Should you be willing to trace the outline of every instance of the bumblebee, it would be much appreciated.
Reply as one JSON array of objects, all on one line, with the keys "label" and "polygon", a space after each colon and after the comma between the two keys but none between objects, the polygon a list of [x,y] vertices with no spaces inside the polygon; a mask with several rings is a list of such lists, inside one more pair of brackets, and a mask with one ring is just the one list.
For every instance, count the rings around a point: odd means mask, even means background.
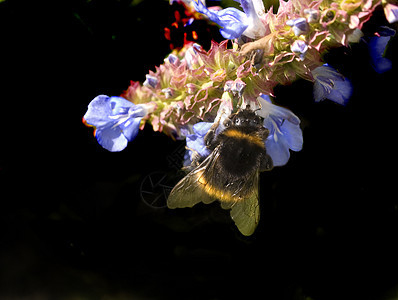
[{"label": "bumblebee", "polygon": [[207,204],[219,200],[223,209],[230,209],[230,214],[237,227],[243,235],[250,236],[258,225],[260,215],[259,208],[259,192],[258,185],[260,172],[271,170],[273,166],[272,159],[266,152],[265,141],[269,134],[269,130],[263,127],[263,119],[255,114],[256,113],[247,106],[245,109],[241,109],[227,117],[223,123],[222,130],[217,130],[220,122],[215,122],[204,138],[206,146],[211,152],[206,158],[198,156],[193,161],[192,170],[181,180],[175,186],[168,197],[167,204],[169,208],[178,208],[191,207],[200,202]]}]

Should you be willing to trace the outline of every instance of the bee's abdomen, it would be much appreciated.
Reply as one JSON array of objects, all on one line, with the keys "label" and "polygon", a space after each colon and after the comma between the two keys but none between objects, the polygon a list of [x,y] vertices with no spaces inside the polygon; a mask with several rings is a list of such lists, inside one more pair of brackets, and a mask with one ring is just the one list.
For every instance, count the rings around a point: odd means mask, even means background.
[{"label": "bee's abdomen", "polygon": [[258,170],[260,161],[260,157],[264,151],[264,142],[259,138],[257,136],[248,134],[233,129],[224,132],[220,134],[220,143],[222,146],[220,150],[220,161],[221,167],[226,173],[235,178],[244,178],[249,176],[254,172]]}]

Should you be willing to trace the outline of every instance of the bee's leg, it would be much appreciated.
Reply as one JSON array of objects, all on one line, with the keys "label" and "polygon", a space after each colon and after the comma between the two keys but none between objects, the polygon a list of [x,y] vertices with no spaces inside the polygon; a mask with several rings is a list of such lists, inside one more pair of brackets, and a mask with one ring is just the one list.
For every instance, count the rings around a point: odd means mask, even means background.
[{"label": "bee's leg", "polygon": [[215,139],[215,133],[219,125],[219,121],[216,121],[211,127],[207,133],[204,138],[205,145],[209,148],[211,148],[211,146],[213,143]]},{"label": "bee's leg", "polygon": [[259,172],[268,171],[269,171],[273,169],[273,162],[271,157],[267,154],[266,155],[266,151],[264,151],[261,157],[259,170],[261,171]]},{"label": "bee's leg", "polygon": [[208,147],[210,147],[213,142],[215,138],[215,130],[211,130],[211,128],[207,133],[204,138],[205,144]]},{"label": "bee's leg", "polygon": [[200,165],[204,158],[194,149],[190,148],[186,146],[185,149],[191,151],[192,151],[192,161],[190,165],[183,167],[182,166],[182,170],[188,173],[189,172],[196,168],[196,167]]},{"label": "bee's leg", "polygon": [[260,138],[264,141],[266,140],[269,135],[269,130],[267,128],[263,127],[260,130]]},{"label": "bee's leg", "polygon": [[198,166],[203,159],[201,155],[196,150],[192,148],[190,148],[186,146],[185,149],[191,151],[192,151],[193,155],[192,153],[192,164],[195,164],[193,165]]}]

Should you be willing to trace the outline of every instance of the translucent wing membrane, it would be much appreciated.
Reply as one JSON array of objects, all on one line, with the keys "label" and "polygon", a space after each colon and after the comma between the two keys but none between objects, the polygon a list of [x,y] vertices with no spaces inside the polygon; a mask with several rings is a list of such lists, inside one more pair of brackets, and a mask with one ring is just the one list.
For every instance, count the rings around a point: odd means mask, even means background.
[{"label": "translucent wing membrane", "polygon": [[[259,172],[257,171],[243,184],[236,182],[232,182],[223,189],[217,188],[214,183],[220,175],[216,170],[219,170],[218,161],[220,153],[219,148],[221,147],[216,147],[212,153],[196,168],[187,175],[174,187],[169,196],[167,203],[169,208],[180,208],[191,207],[200,202],[207,204],[211,203],[218,199],[221,203],[222,209],[231,209],[230,214],[236,225],[242,234],[247,236],[252,234],[257,226],[259,221],[258,183],[259,177]],[[237,185],[240,188],[236,189]],[[233,189],[228,187],[234,187]]]},{"label": "translucent wing membrane", "polygon": [[180,208],[191,207],[197,203],[202,202],[208,204],[216,200],[216,198],[206,193],[205,188],[207,182],[200,180],[206,170],[208,170],[213,167],[219,155],[218,149],[216,148],[198,167],[193,170],[182,179],[177,184],[173,189],[168,197],[167,204],[169,208]]},{"label": "translucent wing membrane", "polygon": [[242,189],[246,191],[246,196],[241,199],[237,198],[236,202],[221,202],[221,207],[224,209],[231,209],[230,213],[231,217],[234,221],[240,232],[244,235],[248,236],[253,234],[259,222],[260,217],[259,200],[259,192],[258,188],[259,176],[259,172],[255,172],[251,178],[245,183],[245,187]]}]

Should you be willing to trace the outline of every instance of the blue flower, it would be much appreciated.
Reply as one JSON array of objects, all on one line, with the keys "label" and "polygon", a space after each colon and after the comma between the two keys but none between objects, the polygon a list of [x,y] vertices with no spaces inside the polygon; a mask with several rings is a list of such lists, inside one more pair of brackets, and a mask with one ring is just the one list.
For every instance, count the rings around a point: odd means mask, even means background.
[{"label": "blue flower", "polygon": [[262,95],[258,99],[262,108],[255,113],[264,118],[264,127],[269,130],[269,135],[265,142],[265,146],[268,154],[271,156],[274,166],[282,166],[286,164],[290,157],[290,153],[289,149],[293,151],[299,151],[302,149],[303,139],[302,131],[300,127],[300,119],[288,109],[272,104],[268,95]]},{"label": "blue flower", "polygon": [[352,94],[352,86],[349,80],[342,75],[333,68],[325,64],[325,65],[318,67],[311,72],[315,80],[313,93],[314,99],[317,102],[327,99],[331,100],[339,104],[345,105],[348,100]]},{"label": "blue flower", "polygon": [[224,38],[229,39],[234,39],[239,37],[245,31],[248,26],[246,23],[246,15],[242,12],[234,8],[229,8],[218,11],[209,10],[200,0],[194,0],[193,3],[196,10],[200,13],[204,14],[213,22],[221,26],[220,32]]},{"label": "blue flower", "polygon": [[148,74],[146,75],[146,79],[143,83],[144,86],[153,88],[155,89],[159,81],[158,78],[157,78],[154,76]]},{"label": "blue flower", "polygon": [[196,152],[201,156],[206,157],[210,154],[210,150],[206,147],[204,140],[205,135],[206,135],[213,123],[209,122],[198,122],[200,123],[196,123],[193,127],[193,132],[195,133],[186,136],[186,145],[188,149],[188,152],[190,161],[193,161],[194,156],[193,158],[195,152]]},{"label": "blue flower", "polygon": [[372,66],[376,72],[380,74],[386,72],[392,68],[392,64],[390,60],[384,57],[383,57],[388,43],[391,37],[395,35],[395,30],[385,26],[382,26],[376,35],[370,38],[368,42],[368,47],[371,59]]},{"label": "blue flower", "polygon": [[295,36],[299,36],[308,32],[309,28],[309,24],[307,22],[306,18],[299,18],[295,19],[287,20],[286,25],[291,26],[293,30],[295,35]]},{"label": "blue flower", "polygon": [[267,31],[266,27],[260,19],[260,16],[264,16],[265,10],[263,0],[237,0],[241,5],[247,17],[246,23],[248,27],[242,34],[248,37],[254,39],[260,38],[266,35]]},{"label": "blue flower", "polygon": [[239,10],[231,7],[217,11],[208,9],[200,0],[194,0],[193,3],[196,10],[205,15],[213,22],[217,24],[221,27],[220,32],[225,39],[233,39],[238,38],[243,34],[251,38],[258,38],[265,35],[266,29],[264,25],[259,18],[260,10],[265,9],[261,1],[262,0],[240,0],[241,5],[245,12]]},{"label": "blue flower", "polygon": [[308,46],[305,41],[300,40],[295,40],[291,46],[291,49],[294,53],[298,55],[300,60],[303,61],[308,50]]},{"label": "blue flower", "polygon": [[99,95],[92,100],[88,106],[88,109],[83,118],[87,125],[95,127],[95,136],[99,144],[104,148],[112,152],[122,151],[126,147],[128,142],[133,140],[137,136],[141,120],[147,113],[147,109],[140,105],[136,105],[129,101],[121,97],[109,97],[105,95]]},{"label": "blue flower", "polygon": [[398,5],[394,4],[394,1],[383,0],[382,3],[384,10],[385,15],[387,20],[389,23],[393,23],[398,21]]},{"label": "blue flower", "polygon": [[308,23],[316,23],[318,22],[320,17],[320,13],[319,9],[309,8],[305,9],[303,10],[305,11],[303,11],[307,19],[306,19]]}]

